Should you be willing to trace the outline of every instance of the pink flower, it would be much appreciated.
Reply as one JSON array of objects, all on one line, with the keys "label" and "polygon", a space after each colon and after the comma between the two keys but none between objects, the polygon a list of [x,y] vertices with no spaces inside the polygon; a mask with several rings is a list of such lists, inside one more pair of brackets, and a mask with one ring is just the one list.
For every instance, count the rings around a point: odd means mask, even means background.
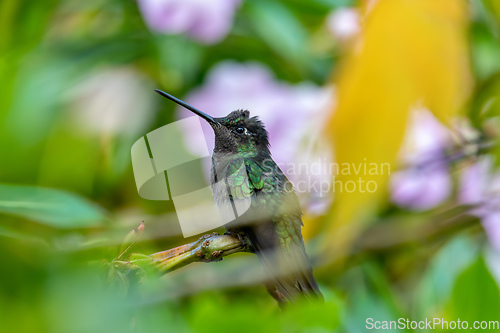
[{"label": "pink flower", "polygon": [[[209,72],[204,85],[188,94],[185,99],[190,104],[211,115],[218,117],[224,116],[235,109],[249,109],[251,116],[259,116],[268,130],[273,158],[296,186],[300,180],[301,187],[297,192],[304,192],[302,198],[309,203],[315,201],[315,211],[321,211],[317,198],[321,196],[321,201],[326,200],[326,193],[321,193],[317,183],[314,189],[308,185],[319,179],[332,176],[306,170],[298,170],[297,164],[328,163],[323,153],[311,148],[317,141],[331,95],[331,90],[319,87],[310,83],[291,84],[277,81],[270,70],[262,64],[252,62],[244,63],[226,61],[218,64]],[[210,150],[214,147],[214,135],[209,125],[202,122],[205,137]],[[179,118],[192,116],[191,112],[179,107]],[[188,146],[194,143],[193,133],[186,133]]]},{"label": "pink flower", "polygon": [[443,164],[428,170],[410,169],[400,171],[394,174],[391,181],[392,192],[391,195],[392,201],[397,205],[406,208],[419,211],[422,210],[427,210],[435,207],[444,201],[449,196],[451,188],[451,180],[448,174],[448,170]]},{"label": "pink flower", "polygon": [[414,210],[427,210],[436,207],[449,197],[452,186],[448,168],[446,164],[444,150],[451,144],[451,133],[427,110],[415,110],[409,132],[403,145],[402,154],[403,163],[406,164],[406,168],[393,174],[391,178],[391,201],[401,207]]},{"label": "pink flower", "polygon": [[481,218],[483,226],[491,243],[496,250],[500,250],[500,172],[494,172],[491,158],[487,156],[482,158],[474,164],[466,168],[462,172],[460,181],[459,200],[461,203],[475,206],[471,213]]},{"label": "pink flower", "polygon": [[234,14],[242,0],[212,0],[208,1],[204,0],[139,0],[139,7],[146,22],[150,29],[157,32],[168,34],[185,34],[203,43],[212,44],[222,40],[229,32],[232,26]]},{"label": "pink flower", "polygon": [[356,9],[350,8],[342,8],[336,10],[332,12],[327,16],[326,23],[328,29],[331,34],[335,37],[341,40],[346,40],[351,38],[358,34],[360,27],[360,17],[359,13]]}]

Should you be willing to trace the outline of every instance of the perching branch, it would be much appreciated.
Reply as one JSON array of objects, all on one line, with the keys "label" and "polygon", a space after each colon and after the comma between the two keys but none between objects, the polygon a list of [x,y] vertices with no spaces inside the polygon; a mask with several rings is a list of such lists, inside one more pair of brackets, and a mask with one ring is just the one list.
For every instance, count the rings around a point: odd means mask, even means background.
[{"label": "perching branch", "polygon": [[197,241],[167,250],[148,255],[137,253],[132,253],[125,260],[125,257],[128,251],[141,235],[145,225],[141,224],[138,228],[133,229],[125,238],[118,255],[111,263],[112,266],[110,276],[115,276],[115,271],[126,271],[140,269],[145,269],[162,274],[170,272],[183,267],[194,262],[212,262],[221,261],[223,257],[239,252],[249,252],[248,247],[244,245],[239,238],[231,235],[220,235],[216,232],[202,236]]},{"label": "perching branch", "polygon": [[162,273],[167,273],[187,265],[193,262],[207,262],[220,261],[224,257],[237,252],[248,252],[248,248],[244,246],[239,238],[231,235],[220,235],[216,233],[201,236],[197,241],[164,251],[155,253],[150,256],[155,267]]}]

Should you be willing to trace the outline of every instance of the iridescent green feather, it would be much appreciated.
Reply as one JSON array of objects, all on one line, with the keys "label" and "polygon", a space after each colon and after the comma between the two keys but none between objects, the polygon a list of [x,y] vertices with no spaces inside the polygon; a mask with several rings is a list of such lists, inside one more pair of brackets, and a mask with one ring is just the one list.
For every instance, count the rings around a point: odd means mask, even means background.
[{"label": "iridescent green feather", "polygon": [[265,209],[269,210],[275,216],[273,221],[277,235],[280,239],[280,243],[286,248],[291,242],[298,243],[302,243],[301,230],[302,223],[298,200],[291,188],[291,184],[287,182],[285,176],[281,173],[265,173],[261,165],[252,159],[238,159],[229,164],[227,180],[235,199],[242,199],[253,197],[252,202],[252,206],[256,207],[260,210]]}]

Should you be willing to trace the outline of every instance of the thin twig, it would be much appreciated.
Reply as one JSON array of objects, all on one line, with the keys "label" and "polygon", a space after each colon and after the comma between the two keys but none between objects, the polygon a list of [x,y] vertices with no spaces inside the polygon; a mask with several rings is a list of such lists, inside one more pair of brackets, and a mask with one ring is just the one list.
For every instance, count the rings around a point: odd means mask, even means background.
[{"label": "thin twig", "polygon": [[239,238],[231,235],[220,235],[216,233],[201,236],[197,241],[164,251],[158,252],[150,255],[153,265],[162,273],[167,273],[185,266],[193,262],[207,262],[220,261],[224,257],[237,252],[248,252],[248,249]]}]

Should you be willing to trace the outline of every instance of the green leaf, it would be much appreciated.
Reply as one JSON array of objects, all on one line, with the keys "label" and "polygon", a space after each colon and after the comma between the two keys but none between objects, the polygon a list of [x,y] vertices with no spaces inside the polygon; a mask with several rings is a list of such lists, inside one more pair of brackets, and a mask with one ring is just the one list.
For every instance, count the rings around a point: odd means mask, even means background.
[{"label": "green leaf", "polygon": [[168,82],[170,89],[178,90],[182,88],[193,84],[196,76],[199,72],[205,51],[203,47],[183,36],[158,34],[155,37],[155,42],[160,52],[160,56],[162,67],[166,71],[162,74],[169,78]]},{"label": "green leaf", "polygon": [[339,7],[354,6],[356,2],[357,1],[351,0],[315,0],[311,1],[325,6],[326,7],[330,8]]},{"label": "green leaf", "polygon": [[[345,315],[346,325],[350,329],[346,332],[369,332],[366,326],[368,318],[372,318],[376,321],[395,321],[402,317],[408,317],[402,314],[402,309],[395,312],[394,309],[393,301],[386,297],[386,292],[381,292],[381,287],[373,285],[373,281],[368,281],[373,279],[372,273],[367,271],[365,267],[356,266],[345,273],[342,279],[348,283],[352,289],[346,296],[346,304],[349,304]],[[393,332],[403,332],[394,330]]]},{"label": "green leaf", "polygon": [[50,226],[58,228],[75,228],[90,227],[100,225],[104,217],[102,209],[84,198],[72,193],[46,188],[26,186],[0,184],[0,213],[5,213],[21,217]]},{"label": "green leaf", "polygon": [[[497,73],[484,82],[478,89],[471,108],[470,118],[474,126],[480,129],[484,129],[487,135],[493,137],[495,146],[490,151],[494,157],[495,168],[500,167],[500,134],[498,131],[498,121],[500,117],[500,72]],[[490,122],[489,127],[487,122]]]},{"label": "green leaf", "polygon": [[284,328],[283,332],[333,332],[341,326],[343,318],[343,307],[342,300],[332,291],[325,288],[321,288],[328,293],[330,297],[324,303],[314,302],[301,302],[292,304],[282,313],[281,322]]},{"label": "green leaf", "polygon": [[416,302],[415,303],[416,312],[421,318],[429,317],[442,312],[450,298],[457,279],[459,275],[477,259],[478,245],[471,239],[465,236],[459,236],[450,240],[434,257],[429,264],[428,267],[415,291]]},{"label": "green leaf", "polygon": [[20,240],[26,240],[35,239],[33,236],[26,233],[19,232],[19,231],[8,228],[6,228],[2,226],[0,226],[0,237],[6,237],[15,239]]},{"label": "green leaf", "polygon": [[471,42],[470,46],[471,52],[471,60],[478,82],[482,82],[490,77],[500,70],[500,64],[497,59],[500,57],[500,46],[498,42],[498,38],[493,35],[490,30],[488,30],[486,26],[479,24],[473,27],[471,35]]},{"label": "green leaf", "polygon": [[495,20],[497,25],[497,28],[500,27],[500,2],[497,0],[483,0],[481,1],[485,4],[484,5],[491,15]]},{"label": "green leaf", "polygon": [[249,18],[251,19],[254,29],[261,39],[273,50],[282,57],[296,65],[304,64],[307,38],[307,31],[301,22],[287,6],[279,2],[267,0],[263,1],[256,1],[248,2],[249,12]]},{"label": "green leaf", "polygon": [[[500,309],[500,291],[494,279],[486,266],[483,258],[479,257],[476,261],[471,264],[458,278],[453,289],[452,296],[447,308],[447,319],[456,321],[458,318],[463,321],[468,321],[470,326],[476,321],[483,321],[498,320],[498,309]],[[485,329],[484,332],[489,332]]]},{"label": "green leaf", "polygon": [[401,304],[394,291],[386,276],[378,263],[369,261],[360,266],[369,282],[374,295],[384,302],[384,303],[391,312],[400,316],[403,316],[403,313],[398,313],[402,308]]},{"label": "green leaf", "polygon": [[475,127],[480,128],[486,119],[500,116],[500,72],[498,72],[483,83],[477,90],[471,109],[471,121]]}]

